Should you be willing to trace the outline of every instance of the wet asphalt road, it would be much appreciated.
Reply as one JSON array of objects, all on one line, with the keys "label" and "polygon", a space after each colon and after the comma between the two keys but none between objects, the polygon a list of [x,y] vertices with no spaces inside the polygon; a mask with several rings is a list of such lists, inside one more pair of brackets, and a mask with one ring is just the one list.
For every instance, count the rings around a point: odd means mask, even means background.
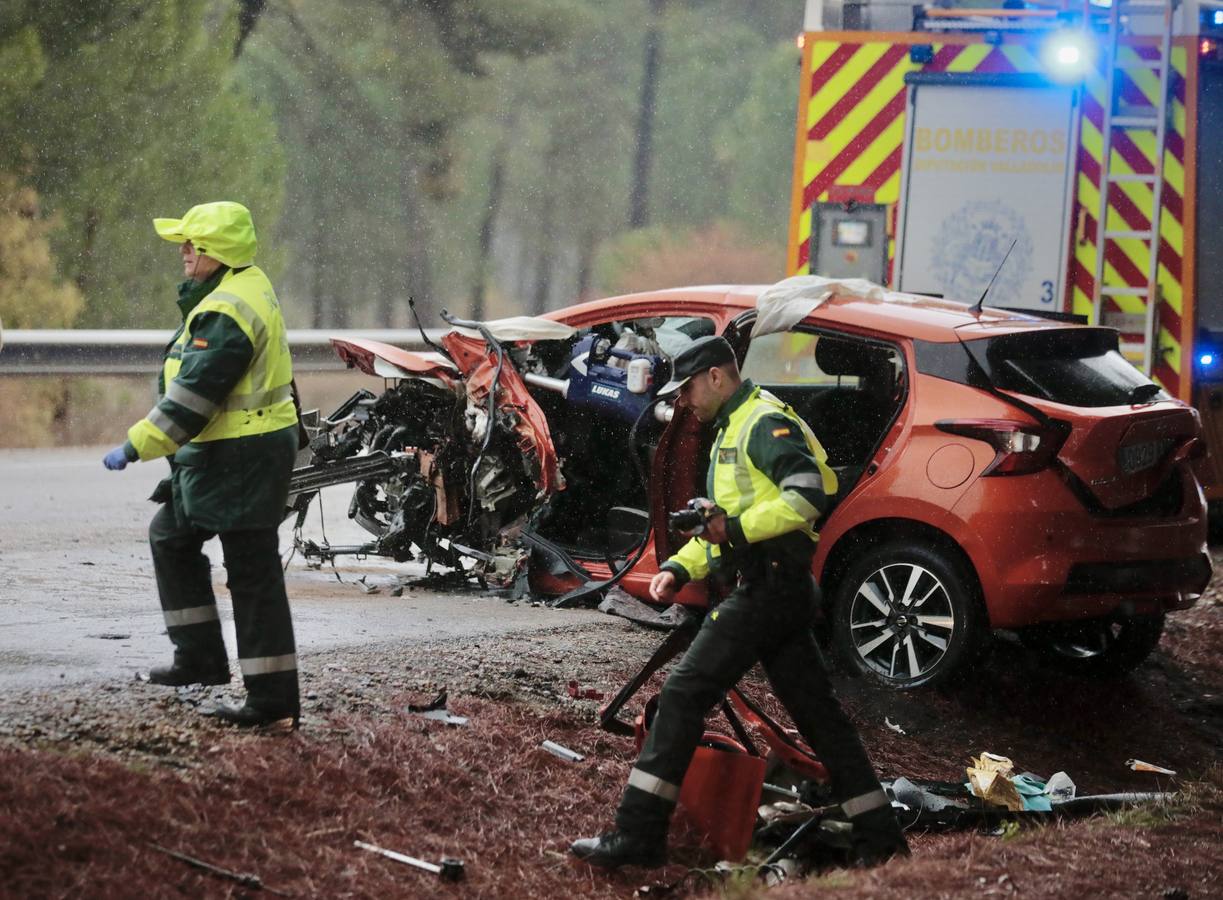
[{"label": "wet asphalt road", "polygon": [[[121,472],[105,471],[100,460],[108,447],[0,451],[0,690],[47,686],[63,681],[86,682],[127,678],[170,659],[171,647],[165,636],[147,544],[147,524],[156,507],[145,499],[166,470],[164,462],[134,464]],[[528,632],[587,623],[604,617],[594,611],[557,611],[471,593],[441,593],[416,587],[395,598],[389,592],[402,575],[422,575],[423,567],[376,560],[338,562],[341,584],[330,568],[310,570],[298,556],[288,565],[287,580],[300,656],[350,646]],[[351,489],[345,486],[325,491],[326,533],[333,545],[362,542],[365,533],[344,517]],[[232,618],[218,540],[204,547],[213,562],[213,577],[229,654],[236,657]],[[313,508],[304,535],[321,540],[318,512]],[[352,582],[362,576],[380,591],[369,595]],[[292,545],[289,524],[281,530],[282,554]]]}]

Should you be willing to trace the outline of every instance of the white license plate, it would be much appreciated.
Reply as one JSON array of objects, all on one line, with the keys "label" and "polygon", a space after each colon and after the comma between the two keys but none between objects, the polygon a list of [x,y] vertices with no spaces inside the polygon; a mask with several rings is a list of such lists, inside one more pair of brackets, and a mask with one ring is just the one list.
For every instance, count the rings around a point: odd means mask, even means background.
[{"label": "white license plate", "polygon": [[1157,464],[1164,456],[1173,444],[1172,439],[1159,439],[1125,446],[1118,449],[1117,454],[1117,462],[1122,471],[1128,474],[1133,474],[1149,468]]}]

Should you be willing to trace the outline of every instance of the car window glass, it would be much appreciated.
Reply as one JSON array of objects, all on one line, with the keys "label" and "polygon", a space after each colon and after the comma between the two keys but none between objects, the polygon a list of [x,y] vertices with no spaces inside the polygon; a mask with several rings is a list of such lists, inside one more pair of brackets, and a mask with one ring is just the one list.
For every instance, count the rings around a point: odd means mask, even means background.
[{"label": "car window glass", "polygon": [[[752,339],[742,369],[744,375],[760,385],[785,385],[816,384],[839,385],[843,387],[857,387],[860,377],[852,374],[833,374],[822,371],[816,360],[816,344],[826,337],[809,332],[791,331],[771,334]],[[838,340],[829,336],[828,340]]]},{"label": "car window glass", "polygon": [[1133,376],[1136,371],[1119,353],[1110,352],[1099,356],[1076,359],[1008,359],[995,371],[997,386],[1004,389],[1041,397],[1076,406],[1097,407],[1127,404],[1134,388],[1143,383]]},{"label": "car window glass", "polygon": [[898,347],[850,335],[814,331],[800,327],[790,332],[765,335],[752,339],[743,366],[743,373],[787,404],[810,425],[845,491],[851,491],[903,402],[903,368]]},{"label": "car window glass", "polygon": [[686,348],[697,338],[715,334],[716,326],[712,319],[701,317],[665,317],[653,321],[660,322],[654,330],[655,338],[664,354],[672,358]]},{"label": "car window glass", "polygon": [[716,334],[715,321],[707,317],[685,316],[656,316],[622,320],[584,329],[578,332],[577,341],[593,332],[609,339],[616,348],[644,354],[659,354],[672,359],[698,338]]},{"label": "car window glass", "polygon": [[[1064,329],[1013,335],[989,340],[984,356],[989,373],[996,387],[1071,405],[1086,407],[1102,407],[1169,398],[1117,351],[1115,335],[1096,329]],[[981,357],[974,343],[968,345],[976,357]]]}]

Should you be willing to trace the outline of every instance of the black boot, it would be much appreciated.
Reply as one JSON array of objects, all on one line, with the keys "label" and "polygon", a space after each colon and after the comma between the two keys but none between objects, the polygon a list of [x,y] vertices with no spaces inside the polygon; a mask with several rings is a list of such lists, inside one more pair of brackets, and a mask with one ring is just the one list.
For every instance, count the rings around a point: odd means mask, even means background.
[{"label": "black boot", "polygon": [[890,806],[879,808],[851,819],[852,827],[850,857],[851,865],[865,868],[882,864],[894,856],[908,856],[910,851],[902,831]]},{"label": "black boot", "polygon": [[580,859],[592,865],[608,868],[616,868],[623,865],[634,865],[649,868],[656,868],[666,865],[666,840],[662,838],[616,830],[597,837],[577,840],[571,846],[571,852]]},{"label": "black boot", "polygon": [[298,707],[280,709],[276,708],[255,706],[249,700],[241,706],[220,704],[204,713],[239,727],[260,727],[291,719],[292,728],[296,729],[300,723],[300,711]]},{"label": "black boot", "polygon": [[208,685],[219,685],[229,683],[231,679],[228,662],[224,659],[201,662],[188,659],[176,653],[172,665],[152,668],[149,672],[149,683],[177,687],[195,684]]}]

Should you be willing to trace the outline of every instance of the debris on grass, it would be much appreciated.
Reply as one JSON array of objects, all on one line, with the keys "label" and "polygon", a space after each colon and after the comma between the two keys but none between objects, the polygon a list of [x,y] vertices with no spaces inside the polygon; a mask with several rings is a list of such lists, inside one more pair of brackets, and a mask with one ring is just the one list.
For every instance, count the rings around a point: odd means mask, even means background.
[{"label": "debris on grass", "polygon": [[650,629],[667,631],[675,629],[690,621],[694,615],[679,604],[673,604],[665,610],[660,610],[629,594],[619,587],[612,587],[598,606],[598,610],[609,615],[619,616]]},{"label": "debris on grass", "polygon": [[541,743],[540,747],[555,756],[565,761],[574,763],[585,761],[585,756],[550,740],[546,740]]},{"label": "debris on grass", "polygon": [[1177,773],[1173,770],[1137,759],[1130,759],[1126,761],[1125,765],[1133,771],[1175,776]]},{"label": "debris on grass", "polygon": [[444,709],[439,709],[416,713],[409,713],[415,716],[434,721],[439,721],[445,724],[453,726],[466,726],[470,722],[468,717],[455,715]]},{"label": "debris on grass", "polygon": [[434,697],[431,701],[423,704],[409,704],[407,708],[410,713],[422,713],[445,709],[448,702],[448,690],[444,686]]},{"label": "debris on grass", "polygon": [[570,680],[568,683],[568,693],[571,698],[578,699],[601,700],[605,697],[603,692],[593,688],[582,688],[577,680]]},{"label": "debris on grass", "polygon": [[447,881],[455,881],[462,880],[465,871],[464,864],[461,860],[448,857],[443,858],[436,864],[359,840],[354,840],[354,846],[436,875]]},{"label": "debris on grass", "polygon": [[273,894],[285,896],[282,892],[264,885],[259,876],[254,874],[237,872],[158,845],[150,842],[148,846],[157,851],[187,864],[192,867],[218,877],[233,881],[244,887],[256,890],[263,890]]}]

